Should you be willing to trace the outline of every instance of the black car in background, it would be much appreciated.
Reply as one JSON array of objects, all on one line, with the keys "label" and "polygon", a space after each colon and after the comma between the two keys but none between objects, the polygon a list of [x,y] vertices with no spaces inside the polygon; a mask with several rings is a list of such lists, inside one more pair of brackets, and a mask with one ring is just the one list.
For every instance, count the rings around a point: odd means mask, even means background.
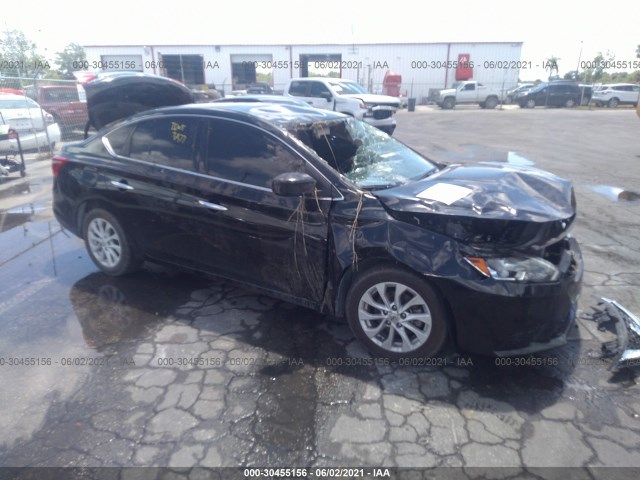
[{"label": "black car in background", "polygon": [[460,349],[490,355],[508,355],[532,352],[562,345],[573,322],[582,278],[582,261],[578,243],[568,234],[576,214],[572,184],[544,171],[503,164],[465,166],[436,164],[374,127],[338,113],[293,105],[256,103],[179,105],[142,112],[108,126],[83,142],[68,145],[53,159],[55,215],[63,226],[85,240],[88,253],[103,273],[120,276],[136,269],[146,260],[214,274],[257,287],[273,296],[347,319],[355,335],[375,354],[393,358],[435,355],[449,336]]},{"label": "black car in background", "polygon": [[547,83],[542,83],[535,87],[519,95],[515,98],[515,102],[522,108],[533,108],[537,106],[573,107],[579,105],[584,92],[576,82],[554,81]]}]

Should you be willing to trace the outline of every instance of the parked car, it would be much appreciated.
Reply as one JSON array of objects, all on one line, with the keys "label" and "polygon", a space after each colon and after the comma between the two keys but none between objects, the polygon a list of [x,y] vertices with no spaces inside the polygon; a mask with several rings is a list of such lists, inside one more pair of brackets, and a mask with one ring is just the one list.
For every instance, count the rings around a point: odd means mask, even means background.
[{"label": "parked car", "polygon": [[454,88],[440,90],[436,103],[443,109],[450,109],[454,108],[456,104],[478,104],[481,108],[494,109],[507,98],[503,90],[490,87],[476,81],[470,80],[456,83]]},{"label": "parked car", "polygon": [[572,183],[540,170],[508,165],[443,166],[426,158],[372,126],[339,113],[294,105],[241,103],[186,105],[149,110],[115,123],[82,142],[67,145],[53,160],[53,207],[57,220],[68,230],[84,239],[90,257],[104,273],[117,276],[133,271],[146,259],[210,273],[254,286],[276,297],[346,319],[355,334],[375,354],[394,358],[435,356],[449,336],[463,350],[492,355],[522,354],[562,345],[574,320],[582,276],[582,259],[577,241],[568,234],[576,215]]},{"label": "parked car", "polygon": [[206,91],[195,89],[192,90],[194,97],[195,103],[207,103],[215,101],[221,98],[221,94],[216,90],[214,89]]},{"label": "parked car", "polygon": [[395,113],[400,106],[400,101],[395,97],[373,94],[369,94],[361,85],[354,81],[345,79],[308,77],[289,80],[284,90],[284,95],[302,100],[319,109],[332,110],[343,113],[371,124],[392,136],[396,126]]},{"label": "parked car", "polygon": [[273,94],[274,92],[273,88],[269,84],[265,82],[256,82],[249,85],[246,90],[248,94]]},{"label": "parked car", "polygon": [[522,94],[515,99],[521,108],[533,108],[537,106],[573,107],[580,104],[582,92],[578,84],[574,82],[556,81],[548,83],[541,83],[536,87]]},{"label": "parked car", "polygon": [[54,120],[59,126],[64,135],[70,134],[75,129],[83,129],[88,119],[86,102],[81,99],[79,94],[77,84],[70,85],[54,85],[30,86],[25,89],[25,94],[32,99],[53,116]]},{"label": "parked car", "polygon": [[[28,97],[10,94],[0,94],[0,124],[8,125],[18,133],[22,150],[31,150],[51,145],[52,150],[60,141],[61,135],[59,126],[55,122],[53,116],[40,107],[37,103]],[[0,141],[0,153],[5,154],[15,154],[19,152],[17,139],[8,138]]]},{"label": "parked car", "polygon": [[637,105],[640,95],[640,85],[620,83],[618,84],[611,84],[603,85],[592,95],[592,102],[597,106],[603,106],[605,105],[611,108],[615,108],[619,105],[624,104]]},{"label": "parked car", "polygon": [[507,103],[513,103],[518,96],[526,92],[535,87],[535,84],[531,83],[523,83],[512,89],[507,91]]}]

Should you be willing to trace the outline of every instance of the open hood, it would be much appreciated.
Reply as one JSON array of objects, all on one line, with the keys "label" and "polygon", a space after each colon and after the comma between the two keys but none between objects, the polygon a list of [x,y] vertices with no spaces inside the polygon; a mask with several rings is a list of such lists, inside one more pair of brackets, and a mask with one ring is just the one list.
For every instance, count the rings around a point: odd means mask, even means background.
[{"label": "open hood", "polygon": [[86,92],[89,122],[95,129],[99,129],[112,122],[126,118],[136,113],[160,107],[180,105],[194,103],[193,93],[186,86],[172,79],[148,74],[133,72],[113,72],[111,73],[101,73],[83,84]]},{"label": "open hood", "polygon": [[391,213],[397,218],[429,228],[477,247],[491,244],[495,246],[520,249],[543,248],[565,237],[575,217],[575,200],[571,182],[544,171],[532,168],[493,163],[468,166],[452,165],[425,179],[374,193]]}]

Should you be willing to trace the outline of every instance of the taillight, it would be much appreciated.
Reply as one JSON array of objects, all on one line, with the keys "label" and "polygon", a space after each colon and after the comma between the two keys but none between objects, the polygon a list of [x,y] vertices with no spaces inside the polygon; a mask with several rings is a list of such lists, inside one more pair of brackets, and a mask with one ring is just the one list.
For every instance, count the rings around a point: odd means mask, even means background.
[{"label": "taillight", "polygon": [[56,177],[58,176],[60,170],[69,160],[68,158],[61,155],[57,155],[52,158],[52,168],[53,176]]}]

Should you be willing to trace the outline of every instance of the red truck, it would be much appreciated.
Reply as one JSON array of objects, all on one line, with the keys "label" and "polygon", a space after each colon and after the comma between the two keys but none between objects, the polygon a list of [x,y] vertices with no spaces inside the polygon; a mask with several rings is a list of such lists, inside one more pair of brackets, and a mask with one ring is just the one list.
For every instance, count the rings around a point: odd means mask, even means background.
[{"label": "red truck", "polygon": [[42,108],[53,116],[55,121],[59,126],[63,136],[71,134],[75,128],[84,129],[88,119],[86,99],[81,99],[76,85],[68,84],[70,85],[44,85],[35,87],[33,86],[25,88],[25,94],[37,102]]}]

